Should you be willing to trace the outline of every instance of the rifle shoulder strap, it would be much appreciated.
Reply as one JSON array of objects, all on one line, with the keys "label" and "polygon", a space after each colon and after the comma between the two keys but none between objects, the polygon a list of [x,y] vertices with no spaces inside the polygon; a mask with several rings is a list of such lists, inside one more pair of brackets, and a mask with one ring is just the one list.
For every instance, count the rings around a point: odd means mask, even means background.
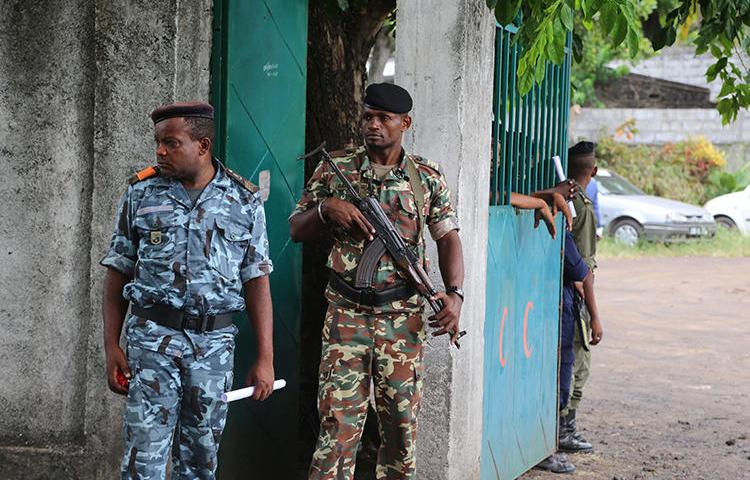
[{"label": "rifle shoulder strap", "polygon": [[407,174],[412,191],[414,195],[417,208],[418,231],[418,242],[424,243],[423,235],[424,223],[425,222],[424,217],[425,193],[424,187],[420,179],[420,176],[415,161],[411,156],[407,156],[406,166]]}]

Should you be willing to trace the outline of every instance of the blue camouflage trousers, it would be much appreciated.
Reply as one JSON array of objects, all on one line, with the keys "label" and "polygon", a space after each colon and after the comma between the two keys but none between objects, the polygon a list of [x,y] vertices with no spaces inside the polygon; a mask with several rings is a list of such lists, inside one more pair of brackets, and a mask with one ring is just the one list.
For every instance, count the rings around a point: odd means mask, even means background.
[{"label": "blue camouflage trousers", "polygon": [[[172,456],[171,479],[214,479],[217,466],[217,456],[220,438],[226,423],[227,405],[220,400],[221,393],[231,389],[233,361],[233,332],[222,336],[222,347],[201,356],[202,348],[193,346],[193,336],[173,329],[174,335],[159,335],[141,341],[129,331],[127,356],[132,375],[129,386],[124,425],[125,452],[121,467],[121,479],[165,480],[170,449]],[[159,346],[152,349],[150,339],[161,339]],[[151,330],[162,330],[166,327],[155,326],[149,322]],[[228,336],[232,342],[225,342]]]}]

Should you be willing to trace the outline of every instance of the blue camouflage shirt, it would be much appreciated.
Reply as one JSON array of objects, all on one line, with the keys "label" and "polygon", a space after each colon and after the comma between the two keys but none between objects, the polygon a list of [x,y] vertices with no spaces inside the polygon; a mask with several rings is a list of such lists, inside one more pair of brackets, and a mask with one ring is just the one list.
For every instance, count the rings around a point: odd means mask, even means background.
[{"label": "blue camouflage shirt", "polygon": [[147,308],[155,304],[165,305],[192,315],[212,315],[244,310],[245,306],[241,289],[243,282],[272,272],[263,205],[256,189],[231,176],[221,164],[215,161],[216,174],[193,205],[185,189],[178,180],[164,177],[155,177],[131,185],[121,199],[110,247],[100,264],[115,269],[133,279],[124,287],[124,297],[134,304]]}]

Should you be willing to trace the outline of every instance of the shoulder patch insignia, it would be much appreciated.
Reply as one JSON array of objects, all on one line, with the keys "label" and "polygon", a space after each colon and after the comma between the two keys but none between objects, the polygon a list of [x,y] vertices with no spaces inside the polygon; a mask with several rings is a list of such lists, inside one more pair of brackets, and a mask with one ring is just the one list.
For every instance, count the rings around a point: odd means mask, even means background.
[{"label": "shoulder patch insignia", "polygon": [[224,166],[224,169],[228,176],[244,188],[252,193],[255,193],[259,191],[259,188],[254,184],[232,170]]},{"label": "shoulder patch insignia", "polygon": [[442,174],[438,164],[421,156],[410,154],[410,156],[413,160],[418,166],[426,167],[431,170],[432,170],[438,174]]},{"label": "shoulder patch insignia", "polygon": [[126,182],[131,185],[135,184],[139,182],[159,175],[159,166],[151,166],[139,171],[132,176]]},{"label": "shoulder patch insignia", "polygon": [[346,147],[342,149],[329,152],[329,154],[332,158],[336,158],[347,157],[357,154],[358,155],[364,151],[364,147],[360,147],[350,146],[351,147]]}]

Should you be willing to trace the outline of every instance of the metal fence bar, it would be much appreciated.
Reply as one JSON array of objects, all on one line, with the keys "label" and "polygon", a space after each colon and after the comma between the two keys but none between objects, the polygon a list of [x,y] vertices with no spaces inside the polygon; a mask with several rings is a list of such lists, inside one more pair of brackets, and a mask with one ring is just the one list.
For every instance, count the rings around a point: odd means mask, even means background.
[{"label": "metal fence bar", "polygon": [[565,58],[561,65],[546,64],[543,83],[536,85],[523,97],[518,93],[516,80],[518,61],[523,52],[512,40],[518,28],[498,27],[496,31],[493,94],[492,160],[490,184],[490,205],[509,205],[511,192],[528,193],[554,185],[556,181],[552,156],[559,155],[567,167],[567,143],[570,95],[571,35],[566,37]]},{"label": "metal fence bar", "polygon": [[499,168],[501,172],[501,183],[498,188],[500,193],[500,204],[506,205],[509,204],[509,194],[507,190],[508,172],[506,165],[510,146],[508,142],[508,134],[509,104],[510,88],[509,83],[511,72],[509,57],[511,38],[511,34],[500,28],[503,37],[502,58],[502,65],[503,71],[501,72],[502,86],[502,106],[499,118],[502,123],[500,131],[501,138],[497,140],[502,142],[502,156],[499,160]]},{"label": "metal fence bar", "polygon": [[562,146],[563,154],[562,158],[564,167],[567,169],[568,155],[567,155],[569,128],[570,102],[571,90],[570,85],[571,81],[572,47],[572,33],[568,33],[566,41],[566,53],[564,65],[565,67],[566,77],[564,81],[565,97],[563,105],[564,111],[564,118],[562,126],[563,136],[563,144]]},{"label": "metal fence bar", "polygon": [[518,129],[519,150],[518,155],[518,184],[516,187],[518,193],[526,193],[526,164],[528,163],[526,139],[527,135],[526,124],[528,120],[529,114],[528,104],[529,106],[529,96],[525,95],[521,97],[519,93],[521,104],[520,114],[521,118],[521,123]]},{"label": "metal fence bar", "polygon": [[552,68],[553,105],[552,111],[553,115],[552,127],[552,143],[551,141],[552,149],[551,156],[559,155],[559,140],[560,96],[560,71],[559,66],[553,65]]},{"label": "metal fence bar", "polygon": [[[519,192],[519,188],[520,184],[523,158],[521,156],[522,132],[522,98],[518,92],[518,85],[516,80],[516,87],[514,91],[514,126],[512,134],[514,139],[514,153],[512,157],[513,165],[513,184],[510,192]],[[521,56],[520,48],[516,45],[514,49],[514,69],[517,71],[519,57]]]},{"label": "metal fence bar", "polygon": [[[491,152],[492,150],[490,189],[490,205],[495,205],[499,203],[498,196],[500,192],[500,174],[499,170],[500,162],[500,153],[498,148],[499,130],[503,122],[499,121],[502,110],[502,98],[500,89],[501,75],[502,72],[501,67],[502,60],[500,56],[496,54],[495,59],[493,94],[493,114],[492,139]],[[496,39],[495,52],[502,52],[503,30],[496,30]]]},{"label": "metal fence bar", "polygon": [[526,101],[525,108],[527,119],[524,130],[524,136],[526,148],[526,153],[524,158],[525,164],[524,172],[525,176],[524,183],[524,193],[529,194],[532,190],[532,174],[533,162],[532,139],[532,134],[533,130],[532,125],[533,109],[534,101],[533,88],[525,97]]},{"label": "metal fence bar", "polygon": [[509,78],[509,96],[508,127],[506,133],[506,140],[509,145],[508,155],[503,159],[506,165],[507,178],[506,193],[508,197],[515,187],[514,183],[514,165],[517,153],[515,148],[516,144],[515,139],[515,132],[517,123],[515,120],[517,112],[516,106],[517,94],[516,84],[517,54],[517,46],[513,46],[510,58],[509,67],[507,74]]},{"label": "metal fence bar", "polygon": [[545,122],[546,126],[545,133],[545,160],[546,183],[545,187],[550,186],[551,177],[549,169],[552,153],[552,148],[551,143],[553,124],[553,83],[552,66],[547,64],[546,69],[545,78],[547,97],[545,104],[546,111],[545,116]]},{"label": "metal fence bar", "polygon": [[533,164],[532,167],[532,177],[531,190],[534,191],[539,190],[539,175],[541,171],[539,162],[540,158],[539,153],[539,128],[540,106],[539,87],[535,84],[532,90],[534,99],[533,106],[533,133],[532,131],[533,153],[531,159]]}]

